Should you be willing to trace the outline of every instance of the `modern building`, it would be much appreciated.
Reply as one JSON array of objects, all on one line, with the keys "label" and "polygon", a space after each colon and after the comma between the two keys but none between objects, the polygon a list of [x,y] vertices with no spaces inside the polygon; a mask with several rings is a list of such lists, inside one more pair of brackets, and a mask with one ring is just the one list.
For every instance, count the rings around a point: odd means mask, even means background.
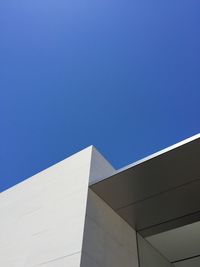
[{"label": "modern building", "polygon": [[0,198],[0,267],[7,267],[160,267],[200,267],[200,134],[199,134],[119,170],[115,170],[93,146],[89,147],[1,193]]}]

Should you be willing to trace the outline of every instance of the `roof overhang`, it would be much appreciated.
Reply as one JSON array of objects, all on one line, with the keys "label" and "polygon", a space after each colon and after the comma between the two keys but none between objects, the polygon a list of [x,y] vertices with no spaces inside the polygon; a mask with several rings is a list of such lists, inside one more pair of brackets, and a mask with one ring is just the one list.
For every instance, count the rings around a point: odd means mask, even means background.
[{"label": "roof overhang", "polygon": [[200,134],[197,135],[142,160],[119,171],[116,174],[90,186],[91,189],[98,195],[130,225],[144,236],[148,236],[157,233],[193,222],[200,220]]}]

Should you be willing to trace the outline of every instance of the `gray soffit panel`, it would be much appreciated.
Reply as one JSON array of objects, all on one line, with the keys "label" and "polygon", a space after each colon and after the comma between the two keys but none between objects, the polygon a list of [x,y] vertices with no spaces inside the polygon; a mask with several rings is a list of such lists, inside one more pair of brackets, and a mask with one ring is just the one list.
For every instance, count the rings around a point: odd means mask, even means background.
[{"label": "gray soffit panel", "polygon": [[137,230],[141,231],[145,235],[149,235],[175,227],[199,220],[200,207],[200,136],[199,134],[172,147],[147,158],[120,171],[114,175],[90,186],[93,191],[98,195],[107,203],[123,218],[132,226]]},{"label": "gray soffit panel", "polygon": [[188,225],[160,233],[146,238],[148,242],[171,262],[176,263],[183,261],[186,261],[190,259],[199,257],[200,253],[200,234],[199,236],[200,228],[200,222],[196,222]]},{"label": "gray soffit panel", "polygon": [[189,267],[187,266],[192,267],[199,267],[200,265],[200,256],[198,257],[199,256],[187,259],[181,261],[175,262],[172,264],[176,267]]}]

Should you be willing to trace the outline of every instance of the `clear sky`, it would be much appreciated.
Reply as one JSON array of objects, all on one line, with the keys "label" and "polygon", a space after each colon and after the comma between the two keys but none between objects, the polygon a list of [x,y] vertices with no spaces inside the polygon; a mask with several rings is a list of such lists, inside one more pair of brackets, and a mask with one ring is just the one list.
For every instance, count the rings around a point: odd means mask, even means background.
[{"label": "clear sky", "polygon": [[125,165],[200,132],[200,0],[57,0],[0,0],[0,163],[0,192],[5,189],[92,144],[117,168]]}]

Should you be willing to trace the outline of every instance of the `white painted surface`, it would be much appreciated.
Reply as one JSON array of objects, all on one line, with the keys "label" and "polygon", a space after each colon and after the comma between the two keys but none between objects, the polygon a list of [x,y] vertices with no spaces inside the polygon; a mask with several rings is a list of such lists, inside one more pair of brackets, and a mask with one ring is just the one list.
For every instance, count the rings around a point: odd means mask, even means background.
[{"label": "white painted surface", "polygon": [[198,255],[200,255],[200,222],[196,222],[196,223],[191,224],[171,230],[155,235],[148,237],[147,240],[164,255],[168,258],[171,262],[191,257]]},{"label": "white painted surface", "polygon": [[150,243],[148,242],[138,234],[138,243],[139,255],[140,267],[171,267],[175,266],[171,264],[167,259],[163,257],[163,255],[159,253],[156,249],[152,247]]},{"label": "white painted surface", "polygon": [[90,180],[89,184],[91,185],[96,183],[116,173],[116,171],[106,159],[99,153],[97,149],[93,146],[92,149],[91,170],[90,168]]},{"label": "white painted surface", "polygon": [[76,267],[80,266],[80,262],[86,207],[87,195],[91,160],[92,146],[82,151],[36,175],[0,194],[0,266],[5,267],[32,267],[36,266],[59,267]]},{"label": "white painted surface", "polygon": [[[0,266],[7,267],[34,267],[38,266],[51,267],[123,267],[138,267],[138,260],[135,231],[102,200],[88,188],[89,184],[95,183],[116,173],[114,169],[101,155],[94,147],[90,147],[78,153],[15,186],[0,194]],[[147,238],[149,242],[161,252],[156,251],[149,243],[139,236],[140,255],[141,267],[169,267],[173,266],[160,254],[164,255],[172,261],[185,257],[189,257],[200,253],[200,238],[198,234],[200,230],[200,225],[196,223],[183,229],[177,229]],[[187,262],[187,267],[199,267],[199,258]],[[186,261],[174,265],[178,267],[186,267]]]},{"label": "white painted surface", "polygon": [[136,239],[136,235],[135,231],[104,202],[93,192],[89,188],[88,196],[86,216],[83,244],[83,255],[81,267],[109,267],[113,266],[118,267],[138,267],[138,261]]},{"label": "white painted surface", "polygon": [[[118,267],[138,267],[138,260],[136,240],[136,232],[102,200],[89,188],[88,195],[85,224],[83,242],[81,263],[81,267],[109,267],[113,266]],[[116,172],[109,162],[93,147],[90,174],[90,185],[100,181],[112,175]]]}]

